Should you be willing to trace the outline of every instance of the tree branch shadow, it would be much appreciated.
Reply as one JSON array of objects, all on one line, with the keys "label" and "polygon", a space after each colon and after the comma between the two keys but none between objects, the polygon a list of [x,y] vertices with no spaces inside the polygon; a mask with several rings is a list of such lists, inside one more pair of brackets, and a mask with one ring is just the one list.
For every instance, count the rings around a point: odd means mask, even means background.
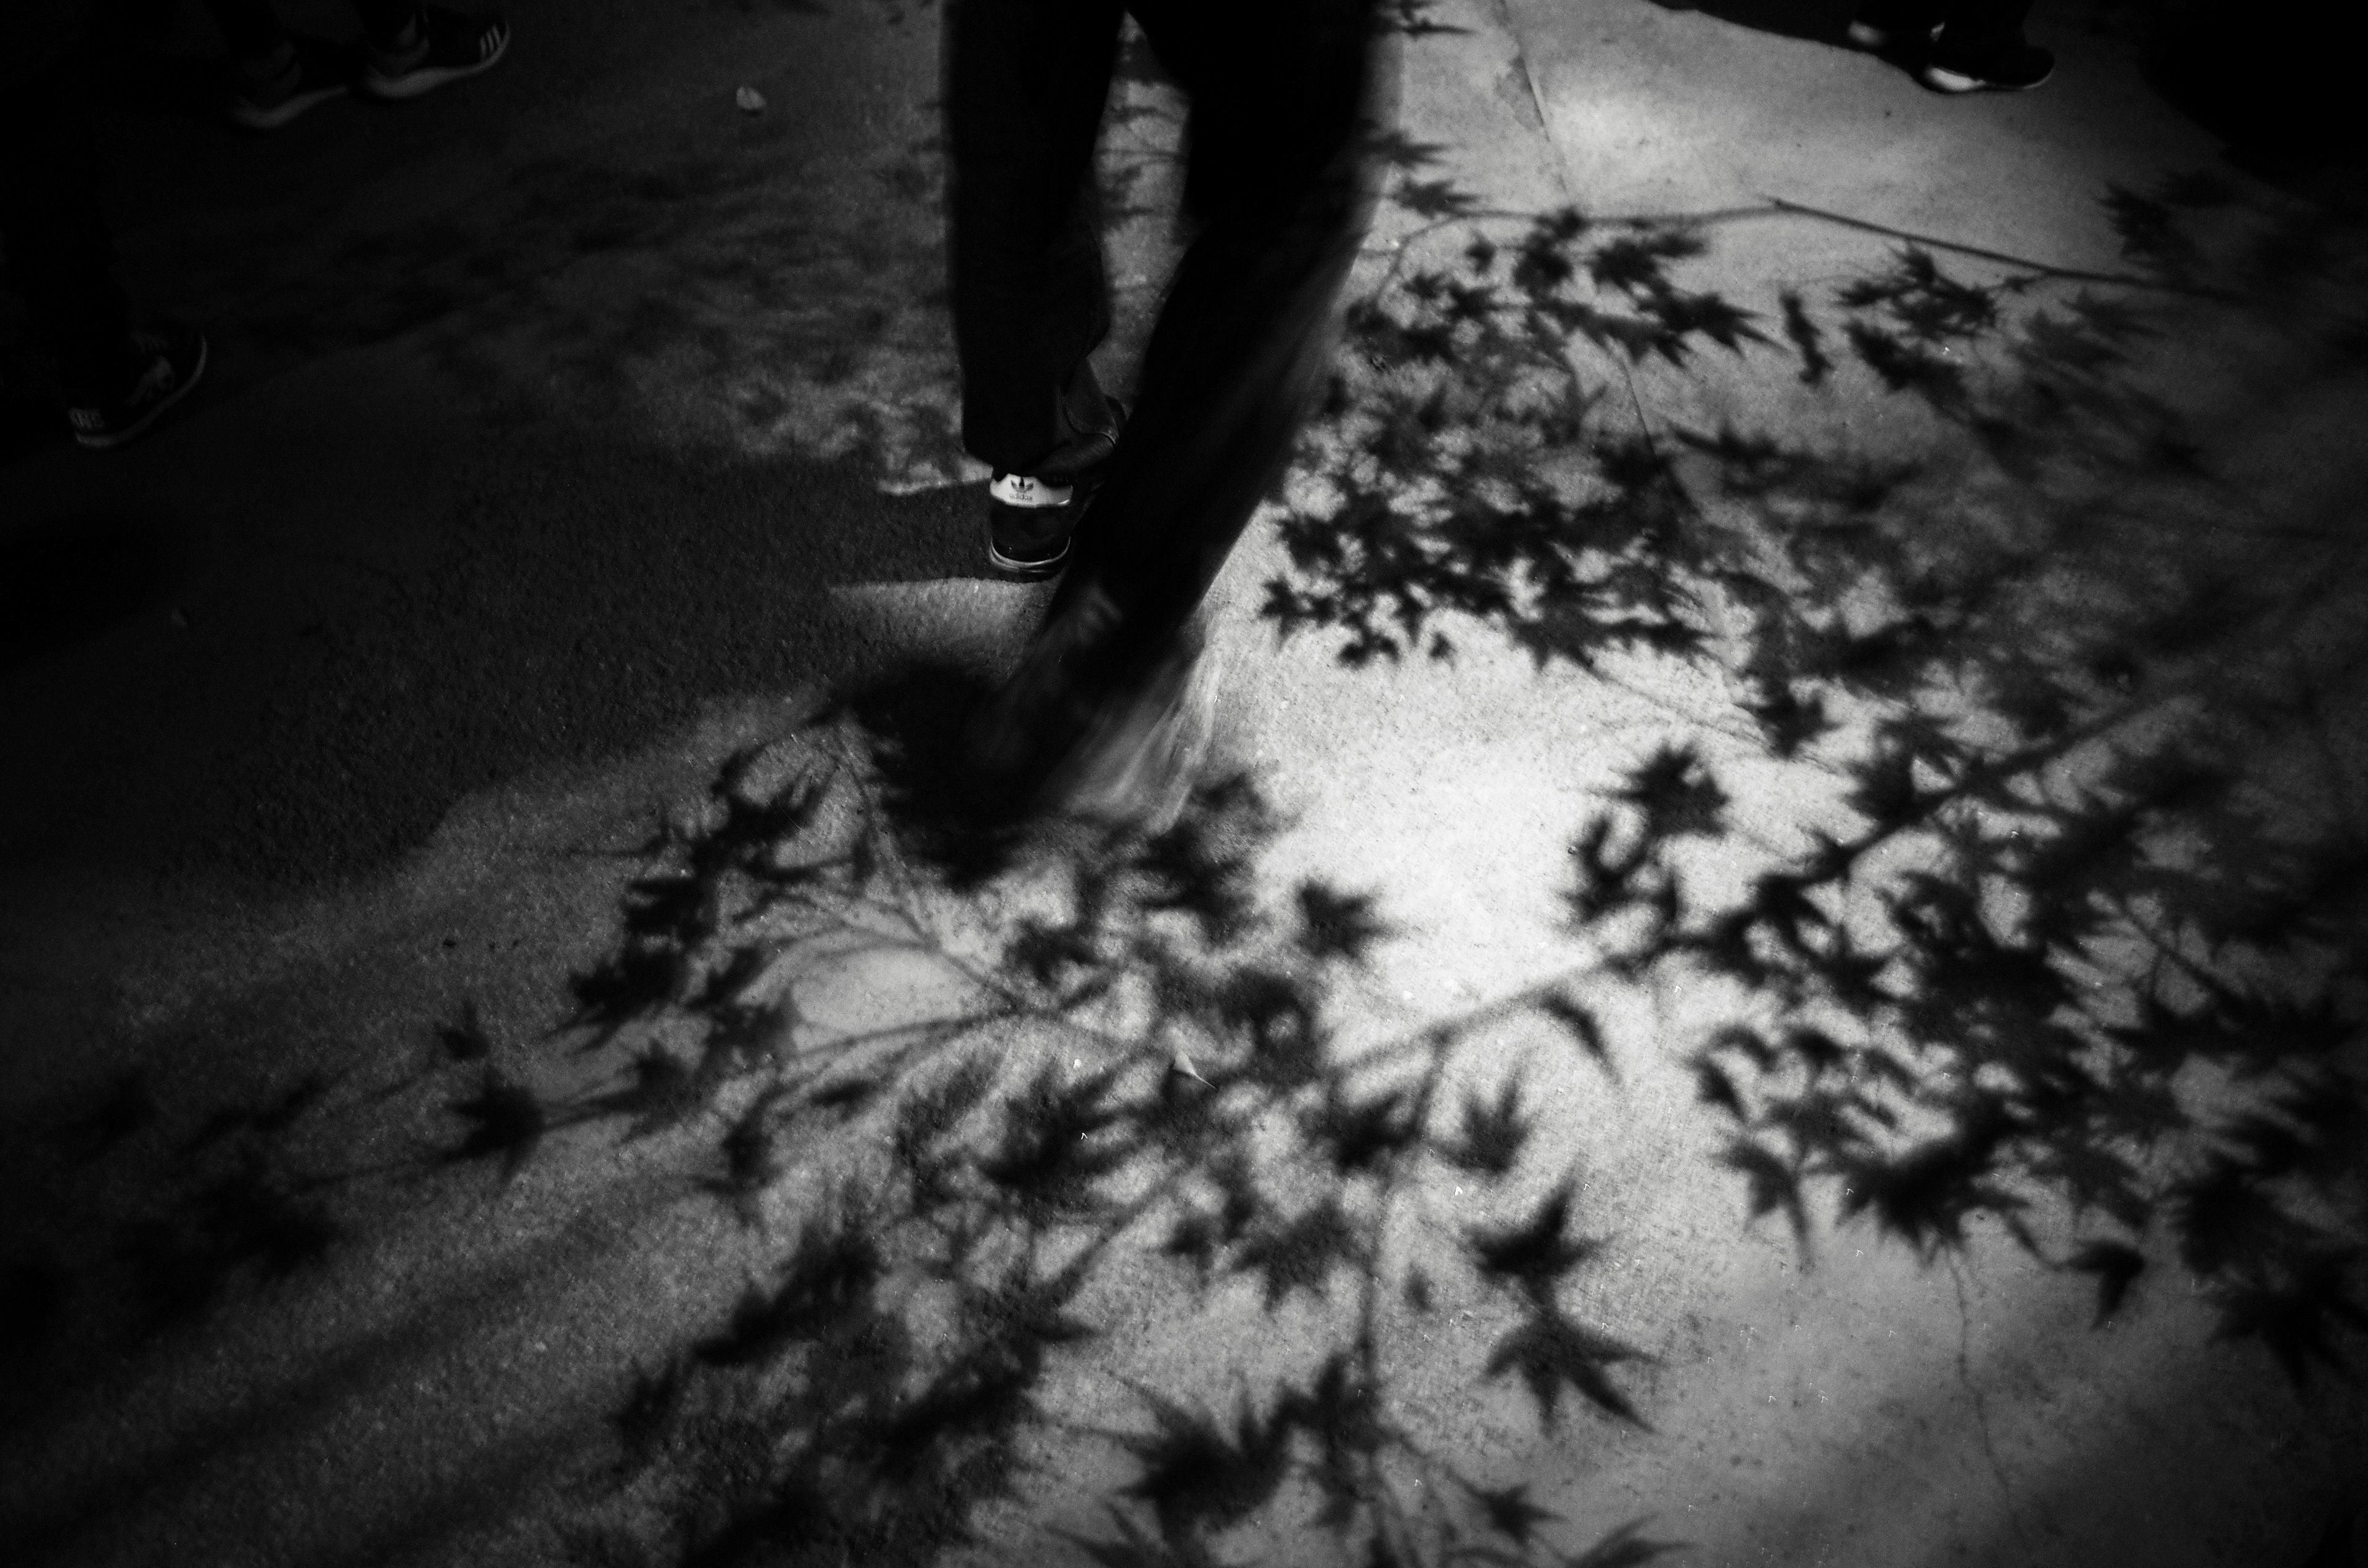
[{"label": "tree branch shadow", "polygon": [[1281,511],[1290,571],[1269,583],[1265,612],[1284,636],[1320,631],[1351,666],[1454,653],[1474,629],[1584,675],[1681,660],[1725,672],[1770,761],[1849,787],[1733,897],[1701,898],[1686,868],[1700,845],[1739,848],[1718,778],[1693,740],[1660,744],[1575,841],[1571,916],[1626,977],[1676,976],[1730,996],[1736,1016],[1692,1057],[1703,1100],[1735,1124],[1725,1160],[1747,1182],[1752,1215],[1781,1215],[1808,1246],[1811,1191],[1930,1258],[1965,1244],[1973,1215],[1996,1221],[2040,1260],[2096,1278],[2100,1323],[2168,1253],[2216,1303],[2222,1336],[2259,1341],[2299,1388],[2368,1317],[2353,1297],[2368,1211],[2360,1158],[2362,913],[2351,887],[2363,835],[2350,674],[2360,663],[2356,533],[2345,504],[2280,497],[2223,479],[2149,361],[2238,330],[2292,406],[2357,385],[2361,230],[2319,210],[2242,201],[2223,183],[2200,176],[2106,199],[2146,290],[2066,290],[2037,268],[1970,283],[1913,244],[1818,304],[1784,291],[1780,330],[1811,397],[1873,391],[1922,410],[1921,449],[1896,458],[1778,432],[1660,425],[1636,399],[1629,368],[1774,347],[1760,321],[1676,277],[1705,239],[1682,222],[1597,227],[1575,210],[1433,236],[1431,266],[1405,256],[1349,315],[1349,347]]}]

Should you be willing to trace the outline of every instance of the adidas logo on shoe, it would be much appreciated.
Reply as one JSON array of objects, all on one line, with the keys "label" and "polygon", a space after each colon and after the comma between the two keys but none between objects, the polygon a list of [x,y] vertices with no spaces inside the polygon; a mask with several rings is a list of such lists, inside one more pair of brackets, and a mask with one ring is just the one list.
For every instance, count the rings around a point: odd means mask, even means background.
[{"label": "adidas logo on shoe", "polygon": [[992,477],[989,491],[991,500],[1005,506],[1027,509],[1066,506],[1074,497],[1075,485],[1051,484],[1027,475],[1001,473]]}]

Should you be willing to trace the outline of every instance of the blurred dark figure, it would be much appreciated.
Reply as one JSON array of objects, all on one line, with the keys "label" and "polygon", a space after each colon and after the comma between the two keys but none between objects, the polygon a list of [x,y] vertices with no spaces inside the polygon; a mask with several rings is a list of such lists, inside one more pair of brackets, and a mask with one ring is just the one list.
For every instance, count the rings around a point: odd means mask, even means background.
[{"label": "blurred dark figure", "polygon": [[362,26],[359,51],[286,31],[268,0],[207,0],[233,59],[237,75],[228,111],[233,122],[252,130],[275,130],[318,103],[355,89],[384,100],[407,100],[444,84],[487,70],[501,59],[509,42],[509,28],[500,17],[476,17],[412,0],[350,0]]},{"label": "blurred dark figure", "polygon": [[2027,41],[2021,30],[2032,0],[1863,0],[1847,31],[1852,45],[1896,60],[1935,90],[1952,94],[1987,90],[2025,90],[2038,86],[2053,74],[2053,53]]},{"label": "blurred dark figure", "polygon": [[[953,294],[966,448],[992,469],[987,522],[989,564],[1014,577],[1067,573],[1019,669],[974,731],[974,756],[1006,801],[1157,827],[1178,808],[1207,737],[1211,685],[1199,666],[1198,604],[1288,457],[1294,434],[1324,377],[1336,300],[1355,258],[1373,204],[1364,148],[1388,74],[1370,0],[958,0],[947,17]],[[1192,235],[1157,319],[1130,418],[1103,392],[1087,358],[1110,326],[1093,168],[1094,145],[1128,13],[1190,100],[1185,216]]]},{"label": "blurred dark figure", "polygon": [[178,323],[136,331],[130,326],[127,301],[114,277],[112,242],[96,201],[96,163],[85,107],[89,74],[88,34],[81,6],[67,0],[23,0],[0,8],[0,244],[6,248],[7,286],[23,300],[35,345],[54,358],[66,414],[80,445],[104,450],[135,438],[189,392],[205,369],[208,349],[203,334]]}]

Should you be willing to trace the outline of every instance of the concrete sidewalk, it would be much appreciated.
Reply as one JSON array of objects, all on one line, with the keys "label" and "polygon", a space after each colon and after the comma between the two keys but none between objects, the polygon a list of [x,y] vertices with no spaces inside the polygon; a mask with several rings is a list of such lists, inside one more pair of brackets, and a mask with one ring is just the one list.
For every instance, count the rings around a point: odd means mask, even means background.
[{"label": "concrete sidewalk", "polygon": [[[214,328],[221,368],[188,415],[113,460],[36,445],[0,466],[1,542],[115,594],[0,676],[11,728],[0,790],[0,970],[12,1332],[53,1304],[1,1404],[0,1527],[41,1563],[622,1562],[587,1532],[629,1494],[612,1467],[651,1371],[716,1338],[888,1140],[865,1133],[789,1156],[752,1226],[712,1198],[718,1119],[634,1135],[558,1112],[513,1181],[452,1154],[475,1072],[497,1067],[554,1107],[632,1103],[633,1057],[553,1040],[632,909],[655,822],[689,822],[734,756],[846,757],[825,697],[917,661],[985,673],[1015,649],[1042,596],[978,575],[939,275],[933,12],[853,2],[835,9],[522,6],[504,67],[398,114],[333,103],[264,142],[120,105],[107,121],[128,284]],[[2090,1278],[2038,1266],[1995,1225],[1931,1260],[1861,1225],[1818,1233],[1813,1267],[1772,1218],[1754,1227],[1689,1058],[1721,999],[1645,979],[1590,992],[1616,1077],[1527,1017],[1474,1030],[1478,1061],[1526,1066],[1534,1166],[1584,1173],[1575,1228],[1600,1244],[1565,1307],[1638,1355],[1618,1369],[1638,1421],[1582,1406],[1544,1424],[1519,1379],[1485,1373],[1495,1322],[1479,1298],[1393,1322],[1390,1415],[1473,1476],[1556,1512],[1563,1550],[1641,1531],[1706,1564],[2230,1564],[2298,1560],[2368,1441],[2357,1391],[2324,1381],[2303,1403],[2257,1347],[2214,1344],[2207,1303],[2160,1288],[2098,1331]],[[1884,63],[1803,36],[1842,18],[1785,10],[1787,32],[1634,0],[1444,0],[1406,48],[1401,131],[1480,208],[1628,218],[1728,212],[1684,278],[1759,312],[1882,265],[1905,233],[2092,274],[2127,268],[2100,195],[2211,163],[2214,148],[2146,93],[2125,48],[2044,6],[2033,31],[2063,62],[2041,93],[1943,100]],[[1227,760],[1253,768],[1288,819],[1256,862],[1269,897],[1311,876],[1372,893],[1392,926],[1327,1018],[1344,1051],[1410,1038],[1603,957],[1565,920],[1572,836],[1656,744],[1684,740],[1719,767],[1742,829],[1704,854],[1703,887],[1734,883],[1851,819],[1839,766],[1769,759],[1727,675],[1641,657],[1588,675],[1477,633],[1452,663],[1342,666],[1325,634],[1277,642],[1260,596],[1291,558],[1257,528],[1212,597]],[[1024,1483],[946,1562],[1166,1562],[1108,1554],[1149,1389],[1216,1410],[1325,1345],[1326,1275],[1275,1305],[1245,1287],[1199,1311],[1162,1239],[1127,1233],[1075,1310],[1104,1332],[1045,1372]],[[795,1015],[767,1049],[825,1051],[983,1006],[985,963],[1042,889],[956,892],[896,865],[942,942],[756,931]],[[322,1255],[261,1283],[239,1252],[206,1308],[151,1332],[122,1263],[215,1221],[182,1190],[217,1153],[252,1137],[307,1170],[347,1169]],[[1736,423],[1883,445],[1934,438],[1855,367],[1813,392],[1773,345],[1728,359],[1592,368],[1649,432]],[[1141,165],[1145,212],[1112,238],[1124,320],[1106,356],[1122,379],[1167,258],[1162,92],[1138,84],[1111,164]],[[2214,428],[2263,494],[2354,477],[2231,420]],[[1284,1508],[1246,1511],[1222,1561],[1328,1562],[1329,1542]],[[1465,236],[1386,206],[1365,278]],[[977,1050],[1020,1075],[1068,1051],[1057,1030],[998,1023]],[[1459,1185],[1434,1189],[1417,1260],[1479,1207]],[[917,1285],[901,1311],[941,1330],[951,1311]],[[734,1561],[843,1562],[777,1541]],[[2249,395],[2217,382],[2186,389],[2206,413]],[[2348,383],[2306,411],[2342,430]]]}]

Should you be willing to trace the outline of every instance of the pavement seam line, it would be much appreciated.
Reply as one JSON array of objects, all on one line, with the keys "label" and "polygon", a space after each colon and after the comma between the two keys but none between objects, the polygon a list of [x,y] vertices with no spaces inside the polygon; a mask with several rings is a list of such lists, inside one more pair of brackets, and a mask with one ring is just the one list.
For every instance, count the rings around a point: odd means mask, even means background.
[{"label": "pavement seam line", "polygon": [[1516,27],[1510,10],[1510,0],[1492,0],[1497,20],[1512,46],[1514,60],[1538,120],[1540,133],[1553,155],[1558,183],[1565,199],[1576,202],[1576,193],[1563,149],[1554,135],[1528,57],[1527,46]]},{"label": "pavement seam line", "polygon": [[1968,1396],[1986,1460],[2000,1493],[2008,1518],[2019,1537],[2028,1534],[2015,1501],[2012,1487],[1995,1447],[1987,1414],[1986,1396],[1970,1373],[1970,1307],[1962,1259],[1952,1251],[1947,1256],[1960,1317],[1960,1332],[1957,1362],[1958,1380]]}]

